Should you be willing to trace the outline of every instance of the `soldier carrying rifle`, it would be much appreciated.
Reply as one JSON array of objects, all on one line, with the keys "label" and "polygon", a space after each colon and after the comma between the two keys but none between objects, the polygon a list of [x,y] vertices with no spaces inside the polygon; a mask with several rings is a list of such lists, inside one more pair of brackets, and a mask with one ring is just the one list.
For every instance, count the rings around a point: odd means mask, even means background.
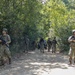
[{"label": "soldier carrying rifle", "polygon": [[68,41],[70,44],[70,50],[71,48],[70,52],[69,56],[70,54],[69,61],[71,66],[72,62],[72,58],[74,55],[74,65],[75,63],[75,30],[72,31],[72,36],[69,37]]},{"label": "soldier carrying rifle", "polygon": [[11,53],[9,49],[9,45],[11,42],[10,35],[9,37],[8,32],[6,28],[4,28],[2,32],[2,35],[0,37],[0,55],[1,65],[5,65],[4,64],[3,56],[6,55],[7,56],[9,60],[9,64],[11,64]]}]

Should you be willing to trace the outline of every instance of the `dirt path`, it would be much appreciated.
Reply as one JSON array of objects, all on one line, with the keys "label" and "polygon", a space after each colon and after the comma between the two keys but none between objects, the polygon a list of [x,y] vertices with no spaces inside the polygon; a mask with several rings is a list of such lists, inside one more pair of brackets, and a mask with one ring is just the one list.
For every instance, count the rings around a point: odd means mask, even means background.
[{"label": "dirt path", "polygon": [[39,50],[36,50],[36,51],[28,53],[29,54],[24,54],[17,59],[18,58],[15,58],[15,62],[14,60],[11,65],[8,65],[4,67],[0,67],[0,75],[75,75],[75,67],[74,67],[67,65],[68,63],[68,57],[61,54],[56,54],[48,53],[47,51],[43,54],[42,52],[41,54]]}]

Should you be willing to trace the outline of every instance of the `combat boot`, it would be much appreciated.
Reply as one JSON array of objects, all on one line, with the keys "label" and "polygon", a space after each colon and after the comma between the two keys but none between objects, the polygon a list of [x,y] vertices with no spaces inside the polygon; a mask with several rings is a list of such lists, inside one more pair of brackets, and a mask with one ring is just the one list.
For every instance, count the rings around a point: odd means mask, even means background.
[{"label": "combat boot", "polygon": [[72,65],[72,60],[69,59],[69,65]]},{"label": "combat boot", "polygon": [[69,60],[69,65],[73,64],[72,63],[72,57],[70,57]]},{"label": "combat boot", "polygon": [[68,61],[70,62],[69,65],[72,65],[72,61]]},{"label": "combat boot", "polygon": [[9,58],[9,64],[11,64],[11,58]]}]

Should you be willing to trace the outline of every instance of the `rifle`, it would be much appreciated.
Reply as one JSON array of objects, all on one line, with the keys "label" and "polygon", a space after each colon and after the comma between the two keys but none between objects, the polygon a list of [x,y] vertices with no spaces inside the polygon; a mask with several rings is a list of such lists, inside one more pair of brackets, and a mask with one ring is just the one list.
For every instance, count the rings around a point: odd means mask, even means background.
[{"label": "rifle", "polygon": [[8,47],[9,49],[9,47],[6,43],[6,42],[1,36],[0,39],[2,42],[1,41],[2,45],[6,45],[6,47]]}]

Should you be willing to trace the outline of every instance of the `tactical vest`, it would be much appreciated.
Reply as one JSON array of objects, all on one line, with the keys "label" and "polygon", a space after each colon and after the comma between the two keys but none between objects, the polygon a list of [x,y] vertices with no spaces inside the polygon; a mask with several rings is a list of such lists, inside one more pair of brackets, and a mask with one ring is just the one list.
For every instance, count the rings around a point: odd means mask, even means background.
[{"label": "tactical vest", "polygon": [[49,40],[47,41],[48,45],[52,45],[52,42]]}]

